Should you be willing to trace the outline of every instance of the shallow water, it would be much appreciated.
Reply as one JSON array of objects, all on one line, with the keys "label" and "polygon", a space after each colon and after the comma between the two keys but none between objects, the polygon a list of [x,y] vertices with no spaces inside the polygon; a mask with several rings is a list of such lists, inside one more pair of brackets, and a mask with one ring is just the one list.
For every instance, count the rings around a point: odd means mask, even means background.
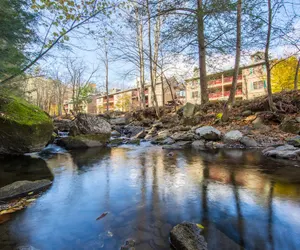
[{"label": "shallow water", "polygon": [[[126,239],[133,238],[136,242],[136,250],[159,249],[170,249],[168,238],[171,227],[183,221],[191,221],[204,225],[209,249],[274,249],[281,250],[300,249],[300,168],[295,162],[277,161],[264,158],[258,151],[229,150],[212,152],[201,152],[192,150],[178,151],[171,157],[167,156],[167,152],[156,146],[145,144],[141,146],[125,146],[117,148],[81,150],[47,157],[46,161],[49,168],[55,176],[53,186],[30,207],[13,215],[11,220],[0,225],[0,249],[11,249],[30,246],[35,249],[119,249]],[[0,187],[8,175],[10,181],[24,177],[24,171],[20,172],[17,168],[9,170],[6,159],[0,159],[1,166],[6,166],[5,170],[1,169]],[[103,212],[109,212],[103,219],[96,220]],[[43,176],[39,171],[35,178]],[[17,166],[18,162],[15,158],[13,165]]]}]

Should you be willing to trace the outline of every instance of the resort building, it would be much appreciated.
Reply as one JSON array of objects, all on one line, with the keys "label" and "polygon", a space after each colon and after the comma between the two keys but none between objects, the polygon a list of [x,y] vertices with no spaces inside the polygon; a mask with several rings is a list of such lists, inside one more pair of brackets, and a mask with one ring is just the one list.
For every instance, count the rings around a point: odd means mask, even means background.
[{"label": "resort building", "polygon": [[[258,96],[264,95],[267,93],[266,86],[266,70],[264,61],[261,59],[263,58],[260,52],[259,52],[251,56],[252,64],[245,66],[240,68],[240,71],[238,77],[236,95],[236,99],[252,99]],[[233,78],[233,70],[229,70],[218,73],[212,74],[207,76],[208,80],[208,84],[209,100],[212,101],[223,100],[227,100],[229,96]],[[196,69],[194,73],[195,77],[185,80],[186,86],[186,102],[197,104],[201,104],[201,97],[200,80],[199,75]]]}]

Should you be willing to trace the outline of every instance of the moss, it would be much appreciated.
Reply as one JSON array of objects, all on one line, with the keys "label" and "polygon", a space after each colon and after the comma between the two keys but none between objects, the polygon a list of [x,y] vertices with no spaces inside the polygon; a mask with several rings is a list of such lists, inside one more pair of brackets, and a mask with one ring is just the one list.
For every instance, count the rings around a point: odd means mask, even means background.
[{"label": "moss", "polygon": [[52,122],[50,118],[46,113],[36,106],[30,104],[18,97],[13,96],[5,97],[2,95],[0,95],[0,108],[2,116],[4,119],[8,120],[13,121],[21,125],[29,125],[40,124],[45,123],[52,124]]},{"label": "moss", "polygon": [[28,103],[20,98],[9,95],[4,95],[4,93],[0,93],[0,153],[7,154],[20,154],[37,151],[41,150],[50,140],[53,129],[53,124],[51,118],[43,111],[37,107]]}]

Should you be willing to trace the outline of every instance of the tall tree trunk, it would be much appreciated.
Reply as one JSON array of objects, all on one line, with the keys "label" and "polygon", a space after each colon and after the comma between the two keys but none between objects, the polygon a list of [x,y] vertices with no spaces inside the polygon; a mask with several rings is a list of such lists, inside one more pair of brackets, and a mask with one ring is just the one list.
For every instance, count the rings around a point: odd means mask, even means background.
[{"label": "tall tree trunk", "polygon": [[136,6],[135,10],[136,18],[136,25],[137,31],[136,29],[137,35],[138,52],[139,56],[139,65],[140,85],[140,95],[142,107],[144,110],[146,106],[145,99],[145,81],[144,62],[144,55],[143,36],[143,24],[141,19],[140,16],[138,8]]},{"label": "tall tree trunk", "polygon": [[206,67],[206,50],[205,45],[204,24],[204,15],[203,4],[203,0],[198,0],[197,3],[197,30],[198,40],[199,60],[200,78],[201,98],[201,104],[205,104],[209,101],[208,94],[207,86]]},{"label": "tall tree trunk", "polygon": [[108,113],[109,109],[109,80],[108,76],[109,78],[108,71],[108,52],[106,47],[105,49],[105,70],[106,74],[105,79],[106,95],[106,110]]},{"label": "tall tree trunk", "polygon": [[271,67],[269,57],[269,52],[271,35],[272,23],[272,11],[271,0],[268,0],[268,26],[266,42],[265,51],[265,60],[267,75],[267,84],[268,100],[269,108],[271,111],[275,111],[276,108],[275,107],[273,101],[272,91],[271,84]]},{"label": "tall tree trunk", "polygon": [[[158,17],[156,19],[154,34],[154,44],[153,61],[153,74],[154,86],[156,86],[157,78],[157,72],[158,58],[160,45],[160,41],[161,23],[161,17],[159,14]],[[160,11],[160,5],[158,8],[158,14]]]},{"label": "tall tree trunk", "polygon": [[298,88],[298,78],[300,63],[300,57],[299,57],[296,69],[294,81],[294,90],[297,90]]},{"label": "tall tree trunk", "polygon": [[235,64],[233,77],[232,84],[229,97],[225,105],[223,114],[222,119],[222,121],[228,121],[229,119],[229,114],[233,104],[234,104],[238,78],[239,72],[240,61],[241,47],[241,18],[242,4],[242,0],[238,0],[237,7],[237,30],[236,45],[236,49]]},{"label": "tall tree trunk", "polygon": [[148,21],[148,33],[149,51],[149,57],[150,73],[150,77],[152,96],[153,94],[154,105],[157,118],[158,117],[160,116],[159,111],[159,110],[155,88],[153,76],[154,76],[153,71],[153,66],[152,51],[151,34],[151,18],[150,11],[149,0],[146,0],[147,9]]},{"label": "tall tree trunk", "polygon": [[165,102],[165,96],[164,85],[163,76],[163,72],[161,72],[161,84],[162,90],[161,88],[162,94],[162,105],[164,108]]}]

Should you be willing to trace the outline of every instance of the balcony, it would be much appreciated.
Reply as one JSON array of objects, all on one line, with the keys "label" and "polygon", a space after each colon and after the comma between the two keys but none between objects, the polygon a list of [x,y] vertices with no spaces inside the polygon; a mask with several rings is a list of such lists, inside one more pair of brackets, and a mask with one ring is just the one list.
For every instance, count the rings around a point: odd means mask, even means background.
[{"label": "balcony", "polygon": [[[224,96],[222,96],[222,92],[212,93],[209,94],[209,99],[221,99],[223,97],[229,97],[230,93],[230,91],[224,91]],[[243,94],[242,91],[243,90],[237,90],[236,92],[236,96],[241,96]]]},{"label": "balcony", "polygon": [[214,80],[208,81],[208,86],[210,87],[218,85],[222,85],[222,80],[220,79],[216,80]]},{"label": "balcony", "polygon": [[143,94],[148,95],[148,89],[143,92],[145,93]]}]

